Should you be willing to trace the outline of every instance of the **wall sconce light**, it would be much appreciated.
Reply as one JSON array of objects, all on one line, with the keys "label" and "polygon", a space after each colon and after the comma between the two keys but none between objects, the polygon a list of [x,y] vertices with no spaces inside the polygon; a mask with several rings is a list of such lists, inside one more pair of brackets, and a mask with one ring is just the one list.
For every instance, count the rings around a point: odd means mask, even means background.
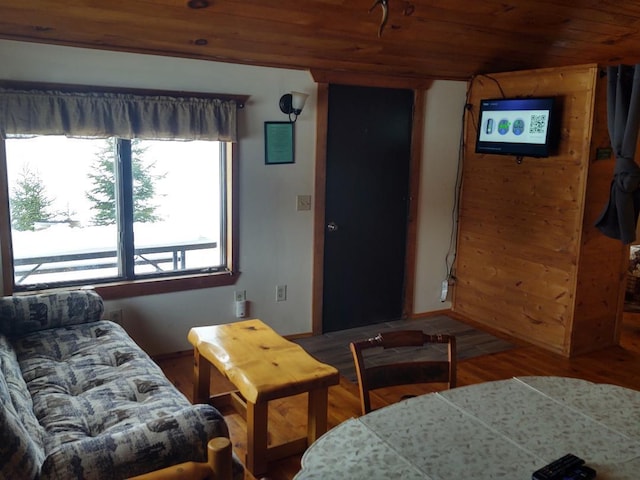
[{"label": "wall sconce light", "polygon": [[281,111],[289,116],[289,121],[293,123],[295,122],[302,111],[304,107],[308,95],[303,93],[297,92],[292,92],[284,95],[280,98],[279,105]]}]

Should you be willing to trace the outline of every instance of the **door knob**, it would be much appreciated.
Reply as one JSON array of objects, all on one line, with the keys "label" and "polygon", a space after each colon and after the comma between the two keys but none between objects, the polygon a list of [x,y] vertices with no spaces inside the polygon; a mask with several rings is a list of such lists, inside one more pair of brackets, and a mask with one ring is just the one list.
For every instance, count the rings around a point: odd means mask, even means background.
[{"label": "door knob", "polygon": [[338,230],[338,225],[334,222],[329,222],[327,225],[327,230],[330,232],[334,232]]}]

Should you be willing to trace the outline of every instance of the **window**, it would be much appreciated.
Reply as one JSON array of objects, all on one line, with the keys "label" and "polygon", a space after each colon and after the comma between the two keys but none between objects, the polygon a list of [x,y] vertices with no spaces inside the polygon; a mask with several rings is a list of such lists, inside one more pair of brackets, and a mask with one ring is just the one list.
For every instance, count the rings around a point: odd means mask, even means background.
[{"label": "window", "polygon": [[[0,198],[6,196],[0,222],[4,293],[63,287],[93,285],[105,299],[231,284],[237,279],[237,237],[235,205],[236,147],[216,130],[213,136],[194,134],[162,135],[158,141],[148,132],[140,136],[108,136],[86,135],[84,131],[72,131],[73,135],[34,132],[33,128],[15,128],[5,134],[0,150],[0,166],[6,175]],[[0,115],[0,134],[3,126],[15,124],[14,118],[3,121]],[[153,124],[152,129],[167,130],[166,126]],[[160,122],[173,112],[164,113]]]}]

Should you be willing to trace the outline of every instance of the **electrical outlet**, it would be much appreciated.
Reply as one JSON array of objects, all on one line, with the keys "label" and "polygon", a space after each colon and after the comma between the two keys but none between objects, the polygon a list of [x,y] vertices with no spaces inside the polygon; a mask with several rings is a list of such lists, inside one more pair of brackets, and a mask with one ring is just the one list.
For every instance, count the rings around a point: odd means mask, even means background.
[{"label": "electrical outlet", "polygon": [[234,298],[236,302],[246,301],[246,291],[244,290],[238,290],[234,292]]},{"label": "electrical outlet", "polygon": [[286,301],[287,297],[287,286],[285,285],[278,285],[276,291],[276,301],[279,302]]},{"label": "electrical outlet", "polygon": [[441,297],[440,298],[441,302],[442,302],[446,301],[448,292],[448,281],[446,280],[445,279],[442,283]]},{"label": "electrical outlet", "polygon": [[116,309],[118,310],[113,310],[108,313],[107,316],[108,319],[113,322],[121,325],[123,320],[123,313],[122,309]]}]

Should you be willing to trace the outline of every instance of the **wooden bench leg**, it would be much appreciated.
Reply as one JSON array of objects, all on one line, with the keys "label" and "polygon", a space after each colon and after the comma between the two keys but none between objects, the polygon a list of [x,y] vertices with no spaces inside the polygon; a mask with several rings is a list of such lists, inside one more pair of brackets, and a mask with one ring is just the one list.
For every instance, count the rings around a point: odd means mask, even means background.
[{"label": "wooden bench leg", "polygon": [[210,362],[200,354],[197,348],[194,348],[194,387],[193,402],[194,404],[201,403],[207,403],[210,395]]},{"label": "wooden bench leg", "polygon": [[328,387],[311,390],[308,395],[308,414],[307,437],[308,445],[310,445],[327,431],[328,391]]},{"label": "wooden bench leg", "polygon": [[267,471],[268,455],[267,448],[268,436],[267,426],[268,422],[268,403],[266,402],[255,404],[247,401],[247,446],[246,467],[254,476],[261,475]]}]

